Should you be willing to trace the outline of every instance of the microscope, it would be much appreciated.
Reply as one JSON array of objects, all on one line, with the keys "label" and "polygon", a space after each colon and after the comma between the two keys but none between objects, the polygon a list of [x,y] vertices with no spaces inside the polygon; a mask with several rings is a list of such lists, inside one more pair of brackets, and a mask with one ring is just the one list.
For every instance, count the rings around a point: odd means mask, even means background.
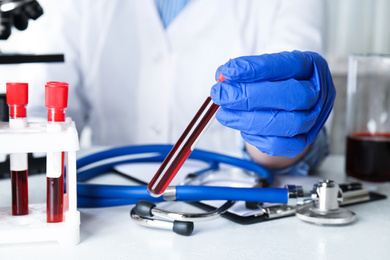
[{"label": "microscope", "polygon": [[[30,20],[35,20],[42,16],[44,13],[42,6],[35,0],[0,0],[0,41],[9,39],[13,28],[22,31],[27,29]],[[64,62],[64,54],[24,54],[14,53],[10,54],[4,53],[0,50],[0,64],[16,64],[25,63],[48,62]]]},{"label": "microscope", "polygon": [[28,28],[28,24],[30,19],[35,20],[39,18],[43,14],[43,10],[39,3],[35,0],[0,0],[0,40],[7,40],[10,36],[12,31],[12,27],[22,31]]}]

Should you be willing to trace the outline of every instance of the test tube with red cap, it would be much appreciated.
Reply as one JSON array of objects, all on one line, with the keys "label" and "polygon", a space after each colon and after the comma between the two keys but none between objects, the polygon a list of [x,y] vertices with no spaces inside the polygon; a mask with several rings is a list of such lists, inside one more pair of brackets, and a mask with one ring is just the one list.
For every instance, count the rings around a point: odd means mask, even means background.
[{"label": "test tube with red cap", "polygon": [[[60,151],[58,152],[47,152],[47,200],[46,204],[47,212],[47,222],[52,223],[63,222],[64,220],[63,216],[64,206],[64,152]],[[65,122],[65,113],[68,101],[68,83],[62,82],[48,82],[45,87],[45,105],[48,111],[47,116],[48,123],[47,126],[49,132],[61,131],[62,127],[61,122]]]},{"label": "test tube with red cap", "polygon": [[[181,136],[167,156],[150,182],[147,187],[148,193],[154,197],[158,197],[162,195],[191,153],[202,136],[212,122],[219,107],[212,100],[210,96],[208,96],[202,105]],[[221,73],[218,78],[218,81],[225,81]]]},{"label": "test tube with red cap", "polygon": [[[28,209],[28,158],[27,153],[12,153],[10,156],[10,161],[12,197],[12,215],[27,215],[29,210]],[[27,126],[26,109],[28,102],[28,83],[6,83],[6,97],[9,108],[9,124],[10,128],[17,129],[25,128]]]}]

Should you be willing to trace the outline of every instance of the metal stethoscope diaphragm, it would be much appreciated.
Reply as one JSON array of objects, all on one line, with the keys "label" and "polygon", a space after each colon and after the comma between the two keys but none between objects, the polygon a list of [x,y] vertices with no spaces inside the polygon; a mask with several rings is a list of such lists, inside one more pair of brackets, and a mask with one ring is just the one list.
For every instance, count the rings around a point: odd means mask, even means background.
[{"label": "metal stethoscope diaphragm", "polygon": [[330,180],[324,180],[320,181],[314,186],[312,195],[313,201],[309,204],[299,208],[296,211],[296,216],[300,219],[304,221],[316,224],[325,225],[337,225],[348,224],[354,221],[356,216],[355,213],[344,208],[340,208],[339,205],[343,203],[343,194],[338,185],[334,181]]}]

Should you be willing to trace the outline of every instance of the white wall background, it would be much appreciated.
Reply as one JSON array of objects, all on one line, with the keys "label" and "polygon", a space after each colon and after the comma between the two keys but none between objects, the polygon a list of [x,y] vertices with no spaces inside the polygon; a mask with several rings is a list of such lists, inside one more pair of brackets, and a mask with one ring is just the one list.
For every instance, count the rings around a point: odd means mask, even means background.
[{"label": "white wall background", "polygon": [[327,6],[327,24],[326,47],[326,56],[333,72],[346,72],[347,67],[346,65],[348,53],[386,53],[390,54],[390,0],[326,0]]}]

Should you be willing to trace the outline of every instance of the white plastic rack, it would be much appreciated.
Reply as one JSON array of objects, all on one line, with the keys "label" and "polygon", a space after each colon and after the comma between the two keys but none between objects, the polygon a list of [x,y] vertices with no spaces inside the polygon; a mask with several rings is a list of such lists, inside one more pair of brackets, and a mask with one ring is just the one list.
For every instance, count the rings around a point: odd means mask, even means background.
[{"label": "white plastic rack", "polygon": [[46,218],[46,204],[29,204],[29,214],[21,216],[12,216],[12,207],[0,207],[0,244],[41,242],[56,241],[61,245],[66,246],[70,246],[77,245],[80,240],[80,214],[77,208],[77,200],[76,159],[76,151],[79,150],[79,143],[77,131],[74,123],[70,118],[66,118],[65,122],[56,123],[60,128],[53,132],[52,127],[48,127],[48,123],[44,122],[29,122],[26,128],[18,129],[10,128],[8,123],[4,122],[0,122],[0,154],[21,153],[36,153],[59,152],[65,152],[66,180],[66,192],[64,195],[64,221],[59,223],[47,223]]}]

